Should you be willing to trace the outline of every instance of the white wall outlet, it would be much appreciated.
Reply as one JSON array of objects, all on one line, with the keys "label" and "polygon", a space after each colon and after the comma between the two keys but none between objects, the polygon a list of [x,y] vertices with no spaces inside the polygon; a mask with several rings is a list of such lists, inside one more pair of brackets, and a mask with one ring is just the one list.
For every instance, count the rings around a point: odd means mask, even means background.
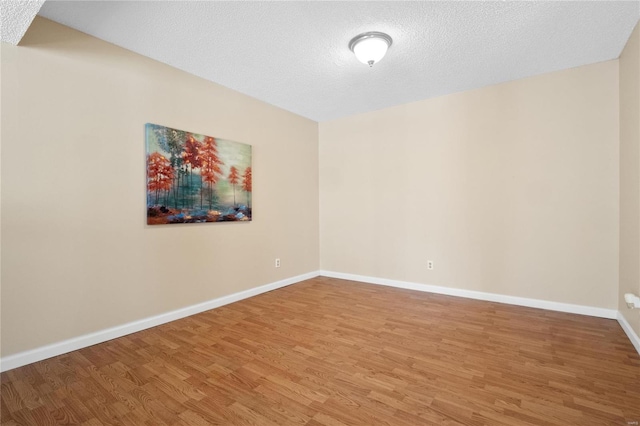
[{"label": "white wall outlet", "polygon": [[434,268],[434,262],[432,260],[428,260],[427,263],[427,269],[429,270],[433,270]]},{"label": "white wall outlet", "polygon": [[275,267],[278,268],[281,266],[281,263],[279,258],[276,258],[275,261]]},{"label": "white wall outlet", "polygon": [[640,308],[640,297],[635,295],[635,294],[630,293],[626,293],[624,296],[625,301],[629,309]]}]

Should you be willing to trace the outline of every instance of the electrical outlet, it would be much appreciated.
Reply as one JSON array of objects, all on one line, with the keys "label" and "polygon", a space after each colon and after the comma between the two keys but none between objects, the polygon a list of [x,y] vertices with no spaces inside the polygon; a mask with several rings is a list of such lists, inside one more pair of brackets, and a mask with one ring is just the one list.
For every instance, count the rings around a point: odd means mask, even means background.
[{"label": "electrical outlet", "polygon": [[428,260],[427,263],[427,269],[429,270],[433,270],[434,268],[434,262],[430,260]]},{"label": "electrical outlet", "polygon": [[275,267],[278,268],[281,266],[281,263],[279,258],[276,258],[275,261]]}]

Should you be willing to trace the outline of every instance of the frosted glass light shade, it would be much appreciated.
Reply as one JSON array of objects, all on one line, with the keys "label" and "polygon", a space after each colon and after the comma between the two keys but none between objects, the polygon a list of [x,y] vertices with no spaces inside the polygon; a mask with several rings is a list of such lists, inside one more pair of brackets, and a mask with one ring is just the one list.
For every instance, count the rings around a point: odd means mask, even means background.
[{"label": "frosted glass light shade", "polygon": [[370,67],[381,60],[385,55],[389,47],[392,43],[392,38],[383,33],[375,32],[370,32],[354,37],[349,44],[350,49],[352,50],[359,61],[370,66]]}]

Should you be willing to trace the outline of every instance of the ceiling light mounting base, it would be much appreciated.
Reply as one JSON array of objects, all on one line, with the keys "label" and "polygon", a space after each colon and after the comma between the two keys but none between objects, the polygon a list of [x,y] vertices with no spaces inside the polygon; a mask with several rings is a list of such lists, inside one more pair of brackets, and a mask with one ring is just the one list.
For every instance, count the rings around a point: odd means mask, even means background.
[{"label": "ceiling light mounting base", "polygon": [[349,43],[349,50],[353,51],[356,44],[366,39],[374,38],[378,38],[382,39],[386,41],[389,47],[392,45],[392,38],[388,35],[384,33],[380,32],[373,31],[371,32],[366,32],[358,35],[353,38]]}]

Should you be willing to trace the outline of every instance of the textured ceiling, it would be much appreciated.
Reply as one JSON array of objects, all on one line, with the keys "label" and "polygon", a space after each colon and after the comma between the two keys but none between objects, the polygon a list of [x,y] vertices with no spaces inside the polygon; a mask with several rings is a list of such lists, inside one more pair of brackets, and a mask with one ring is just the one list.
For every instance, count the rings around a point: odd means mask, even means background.
[{"label": "textured ceiling", "polygon": [[[308,1],[262,2],[233,1],[229,2],[56,1],[48,0],[40,10],[40,15],[128,49],[314,120],[323,121],[427,98],[481,87],[543,73],[618,58],[640,15],[640,6],[637,1],[537,2],[312,2]],[[353,36],[366,31],[386,31],[394,40],[386,57],[372,68],[358,62],[347,46]]]},{"label": "textured ceiling", "polygon": [[12,44],[17,45],[25,33],[41,7],[45,0],[0,0],[0,41]]}]

